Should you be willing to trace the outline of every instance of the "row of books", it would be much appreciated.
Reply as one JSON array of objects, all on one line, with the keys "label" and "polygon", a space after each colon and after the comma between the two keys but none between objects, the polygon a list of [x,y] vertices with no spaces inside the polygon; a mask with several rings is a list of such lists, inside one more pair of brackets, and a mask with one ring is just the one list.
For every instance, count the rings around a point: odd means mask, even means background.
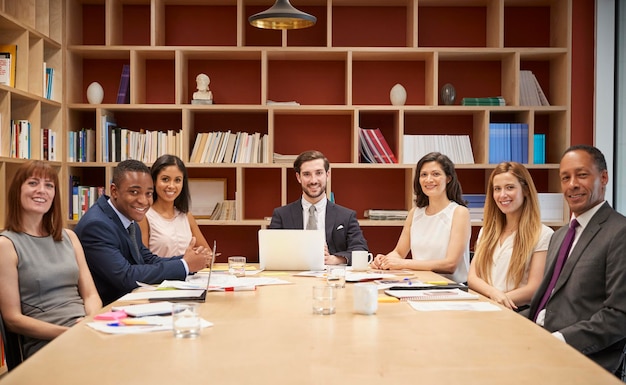
[{"label": "row of books", "polygon": [[140,129],[138,132],[127,128],[118,127],[113,124],[105,124],[102,129],[102,156],[104,162],[118,162],[130,159],[134,159],[139,160],[145,163],[153,163],[160,156],[166,154],[170,154],[182,157],[183,149],[182,134],[174,129],[163,131],[148,130]]},{"label": "row of books", "polygon": [[525,106],[548,106],[550,105],[536,77],[531,70],[520,70],[520,105]]},{"label": "row of books", "polygon": [[68,161],[73,162],[96,162],[96,157],[95,149],[96,141],[96,135],[94,129],[82,128],[81,130],[68,132]]},{"label": "row of books", "polygon": [[[11,158],[32,159],[32,129],[30,121],[26,120],[11,120],[9,139],[10,141],[9,156]],[[57,137],[55,131],[45,128],[40,128],[40,136],[39,159],[44,160],[53,161],[57,160]]]},{"label": "row of books", "polygon": [[372,129],[368,128],[359,128],[359,138],[361,162],[366,163],[385,163],[389,164],[394,163],[398,163],[397,159],[379,128]]},{"label": "row of books", "polygon": [[224,200],[216,203],[215,207],[209,219],[212,220],[236,220],[236,200]]},{"label": "row of books", "polygon": [[69,220],[73,220],[76,221],[82,218],[82,217],[87,211],[105,191],[103,186],[88,186],[80,185],[80,179],[76,176],[71,175],[69,179],[70,183],[70,191],[72,191],[69,201]]},{"label": "row of books", "polygon": [[53,86],[54,68],[48,67],[46,62],[43,62],[43,97],[47,99],[52,99],[53,91]]},{"label": "row of books", "polygon": [[454,164],[474,164],[474,159],[470,139],[468,135],[404,135],[403,140],[403,163],[408,164],[417,163],[424,155],[435,151],[447,155]]},{"label": "row of books", "polygon": [[546,134],[540,133],[535,133],[533,139],[534,143],[534,147],[533,160],[534,164],[546,164]]},{"label": "row of books", "polygon": [[501,96],[497,96],[493,97],[467,97],[463,98],[461,104],[464,106],[505,106],[507,101]]},{"label": "row of books", "polygon": [[0,84],[15,87],[16,75],[17,45],[13,44],[2,44],[0,47]]},{"label": "row of books", "polygon": [[268,136],[267,134],[241,132],[233,133],[229,130],[224,132],[220,131],[197,134],[190,158],[190,163],[270,163]]},{"label": "row of books", "polygon": [[489,123],[489,164],[496,164],[505,161],[512,161],[522,163],[528,163],[528,147],[529,139],[528,124],[524,123]]},{"label": "row of books", "polygon": [[393,209],[369,209],[364,211],[364,217],[373,220],[405,220],[408,214],[408,210]]}]

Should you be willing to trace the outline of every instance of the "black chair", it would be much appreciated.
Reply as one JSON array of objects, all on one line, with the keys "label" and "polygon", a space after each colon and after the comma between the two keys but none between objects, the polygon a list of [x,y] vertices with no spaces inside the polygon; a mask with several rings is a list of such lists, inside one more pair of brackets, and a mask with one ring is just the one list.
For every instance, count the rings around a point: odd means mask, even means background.
[{"label": "black chair", "polygon": [[8,331],[5,327],[1,315],[0,316],[0,329],[2,342],[4,347],[4,351],[7,365],[7,369],[10,371],[19,365],[23,360],[22,352],[21,348],[20,337],[18,334]]}]

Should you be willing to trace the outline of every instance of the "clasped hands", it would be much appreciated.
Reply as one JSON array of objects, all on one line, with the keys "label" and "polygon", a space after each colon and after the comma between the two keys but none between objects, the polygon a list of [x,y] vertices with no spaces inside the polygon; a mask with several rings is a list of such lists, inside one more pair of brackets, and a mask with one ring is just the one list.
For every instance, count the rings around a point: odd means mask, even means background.
[{"label": "clasped hands", "polygon": [[210,266],[213,256],[213,252],[207,247],[200,245],[196,246],[196,238],[193,236],[183,256],[183,258],[187,264],[190,272],[196,272],[209,266]]}]

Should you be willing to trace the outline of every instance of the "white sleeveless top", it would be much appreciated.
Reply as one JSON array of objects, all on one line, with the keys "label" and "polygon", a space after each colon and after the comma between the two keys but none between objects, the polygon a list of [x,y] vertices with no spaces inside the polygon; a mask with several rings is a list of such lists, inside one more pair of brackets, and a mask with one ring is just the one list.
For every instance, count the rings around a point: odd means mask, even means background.
[{"label": "white sleeveless top", "polygon": [[[413,217],[410,232],[412,259],[422,261],[444,259],[446,254],[450,238],[454,210],[460,205],[452,201],[448,206],[439,212],[433,215],[427,215],[424,208],[416,208]],[[458,264],[456,270],[453,274],[440,274],[443,276],[456,282],[467,282],[469,263],[469,240],[462,259]]]},{"label": "white sleeveless top", "polygon": [[183,255],[188,247],[192,237],[191,230],[187,214],[175,209],[175,216],[171,219],[165,218],[150,207],[146,215],[150,228],[150,234],[148,248],[155,254],[161,257],[170,257]]}]

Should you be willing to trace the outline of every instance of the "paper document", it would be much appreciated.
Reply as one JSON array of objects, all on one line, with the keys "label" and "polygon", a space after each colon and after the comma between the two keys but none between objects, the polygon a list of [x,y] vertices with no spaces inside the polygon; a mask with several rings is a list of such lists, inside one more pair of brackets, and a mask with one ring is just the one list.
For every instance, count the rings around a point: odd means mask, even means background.
[{"label": "paper document", "polygon": [[191,301],[195,298],[200,299],[205,293],[205,289],[201,290],[162,290],[144,291],[129,293],[123,296],[118,300],[122,301],[149,300],[159,299],[166,300],[171,300],[181,298],[189,298]]},{"label": "paper document", "polygon": [[408,301],[412,308],[419,311],[500,311],[501,308],[491,303],[479,301],[474,302],[458,301]]},{"label": "paper document", "polygon": [[452,300],[476,300],[480,297],[476,294],[469,293],[458,289],[440,290],[442,289],[428,290],[394,290],[388,289],[384,291],[386,294],[403,300],[416,301],[429,301]]},{"label": "paper document", "polygon": [[[127,325],[116,322],[88,322],[86,325],[95,330],[109,334],[138,334],[161,331],[172,331],[172,316],[150,316],[148,317],[137,318],[134,323]],[[205,328],[213,326],[213,323],[203,319],[201,319],[201,327]]]}]

